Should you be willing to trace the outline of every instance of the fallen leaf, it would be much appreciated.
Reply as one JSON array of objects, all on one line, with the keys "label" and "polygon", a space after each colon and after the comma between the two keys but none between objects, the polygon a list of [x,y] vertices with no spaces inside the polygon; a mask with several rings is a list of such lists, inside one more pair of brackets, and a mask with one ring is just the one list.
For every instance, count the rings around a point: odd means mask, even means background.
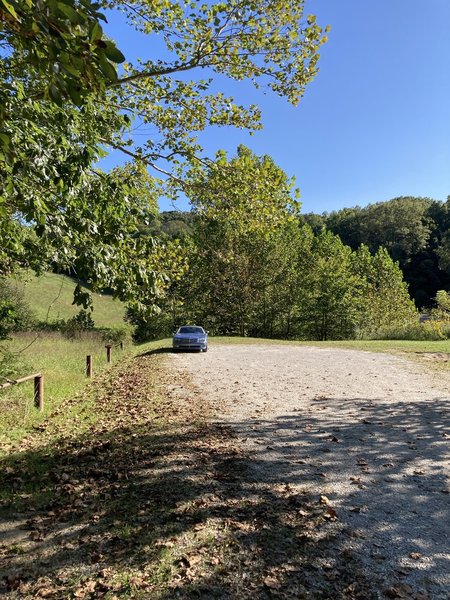
[{"label": "fallen leaf", "polygon": [[390,598],[407,598],[412,594],[412,589],[409,585],[405,584],[399,584],[392,587],[386,588],[382,593]]},{"label": "fallen leaf", "polygon": [[280,581],[276,578],[272,576],[266,576],[264,580],[264,585],[270,589],[278,589],[282,586],[281,585]]}]

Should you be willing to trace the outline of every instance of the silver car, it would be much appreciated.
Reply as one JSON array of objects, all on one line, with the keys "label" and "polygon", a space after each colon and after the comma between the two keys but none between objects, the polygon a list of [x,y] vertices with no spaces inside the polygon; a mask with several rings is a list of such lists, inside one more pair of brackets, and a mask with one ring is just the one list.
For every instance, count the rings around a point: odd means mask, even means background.
[{"label": "silver car", "polygon": [[180,327],[173,335],[173,350],[198,350],[206,353],[208,346],[208,334],[202,327],[196,326],[186,325]]}]

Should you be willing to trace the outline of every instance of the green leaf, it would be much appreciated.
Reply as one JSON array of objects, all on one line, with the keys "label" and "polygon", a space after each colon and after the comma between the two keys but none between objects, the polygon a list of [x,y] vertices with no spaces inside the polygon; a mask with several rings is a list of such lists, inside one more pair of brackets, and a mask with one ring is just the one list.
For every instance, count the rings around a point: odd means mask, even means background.
[{"label": "green leaf", "polygon": [[100,68],[105,77],[111,81],[117,81],[117,72],[113,66],[102,53],[99,56],[99,60]]},{"label": "green leaf", "polygon": [[49,88],[49,93],[50,97],[58,106],[62,106],[62,98],[60,90],[53,84],[51,84]]},{"label": "green leaf", "polygon": [[113,42],[108,41],[107,40],[106,45],[104,52],[108,59],[115,63],[121,63],[125,61],[125,57],[119,49],[117,48]]},{"label": "green leaf", "polygon": [[76,85],[71,82],[69,82],[68,88],[68,92],[71,99],[74,103],[75,105],[80,106],[83,104],[83,98],[80,92],[80,88]]},{"label": "green leaf", "polygon": [[4,7],[16,20],[20,20],[13,6],[5,0],[0,0],[1,3]]},{"label": "green leaf", "polygon": [[90,33],[90,39],[91,41],[95,41],[101,39],[103,35],[103,31],[102,28],[98,22],[95,22]]},{"label": "green leaf", "polygon": [[74,8],[60,2],[58,4],[58,10],[64,14],[73,24],[81,24],[85,21],[84,20],[77,12]]}]

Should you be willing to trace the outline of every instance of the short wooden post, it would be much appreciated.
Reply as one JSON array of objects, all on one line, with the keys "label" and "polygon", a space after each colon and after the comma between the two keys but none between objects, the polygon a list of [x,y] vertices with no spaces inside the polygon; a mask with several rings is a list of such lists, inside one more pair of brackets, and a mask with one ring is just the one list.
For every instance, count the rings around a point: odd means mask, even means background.
[{"label": "short wooden post", "polygon": [[120,349],[123,350],[124,348],[124,342],[122,341],[120,341]]},{"label": "short wooden post", "polygon": [[34,403],[35,407],[42,411],[43,411],[44,407],[44,379],[41,374],[37,374],[34,378]]},{"label": "short wooden post", "polygon": [[91,355],[87,355],[86,358],[86,376],[90,378],[90,376],[91,378],[93,373],[92,364],[92,357]]},{"label": "short wooden post", "polygon": [[110,363],[111,361],[111,350],[112,346],[111,345],[107,345],[105,346],[107,353],[107,363]]}]

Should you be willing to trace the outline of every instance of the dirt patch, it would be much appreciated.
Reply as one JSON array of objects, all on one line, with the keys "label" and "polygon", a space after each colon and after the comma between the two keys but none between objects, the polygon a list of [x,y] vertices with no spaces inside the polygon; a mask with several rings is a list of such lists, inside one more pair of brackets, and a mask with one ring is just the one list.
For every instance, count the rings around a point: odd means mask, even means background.
[{"label": "dirt patch", "polygon": [[447,374],[427,373],[420,365],[389,355],[314,347],[234,345],[212,347],[207,355],[187,354],[173,356],[173,364],[178,373],[189,373],[215,411],[214,421],[231,426],[250,457],[255,481],[271,485],[288,485],[312,498],[326,497],[324,501],[337,514],[323,530],[334,540],[336,554],[349,553],[362,565],[363,572],[373,583],[377,596],[448,600],[450,587],[449,514],[450,490],[448,446],[450,438],[450,381]]},{"label": "dirt patch", "polygon": [[416,355],[420,356],[420,358],[426,360],[426,361],[445,362],[449,362],[450,360],[450,353],[438,352],[415,352]]}]

